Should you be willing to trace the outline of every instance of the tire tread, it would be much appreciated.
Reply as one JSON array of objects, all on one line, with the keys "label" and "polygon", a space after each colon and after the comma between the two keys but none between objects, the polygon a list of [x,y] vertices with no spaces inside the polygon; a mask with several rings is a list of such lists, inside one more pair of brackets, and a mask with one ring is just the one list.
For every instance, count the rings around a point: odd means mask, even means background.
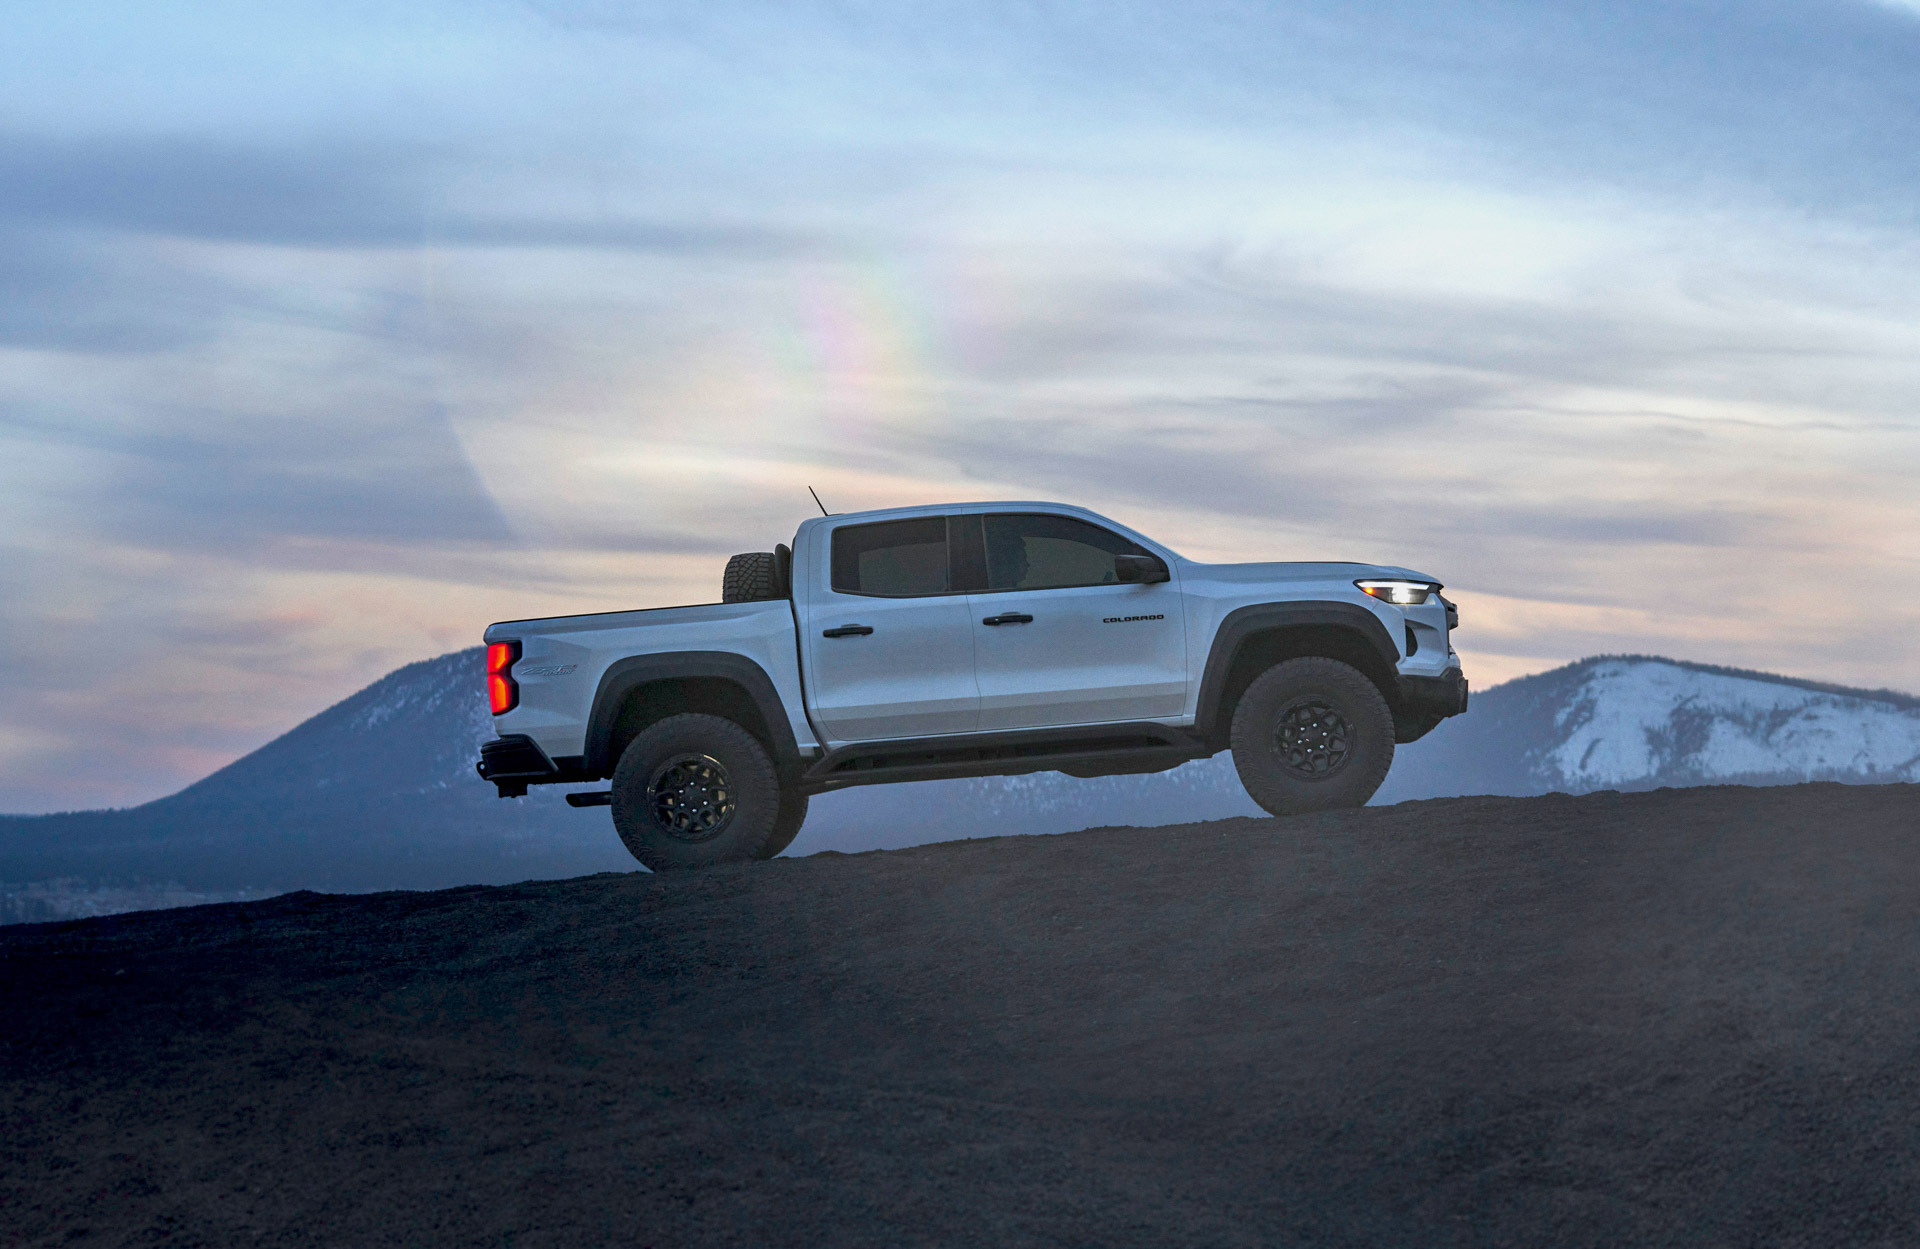
[{"label": "tire tread", "polygon": [[730,558],[723,573],[722,602],[727,603],[769,601],[785,597],[779,592],[777,556],[772,552],[752,552],[734,555]]}]

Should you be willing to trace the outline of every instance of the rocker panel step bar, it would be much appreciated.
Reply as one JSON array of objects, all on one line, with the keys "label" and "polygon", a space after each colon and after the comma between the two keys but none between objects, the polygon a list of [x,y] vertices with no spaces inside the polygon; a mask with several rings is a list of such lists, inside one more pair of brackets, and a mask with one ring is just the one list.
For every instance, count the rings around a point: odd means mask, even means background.
[{"label": "rocker panel step bar", "polygon": [[811,765],[802,776],[800,788],[810,793],[857,785],[949,777],[1021,774],[1087,764],[1135,764],[1144,772],[1211,755],[1212,751],[1188,731],[1150,722],[1135,723],[853,743],[836,749]]}]

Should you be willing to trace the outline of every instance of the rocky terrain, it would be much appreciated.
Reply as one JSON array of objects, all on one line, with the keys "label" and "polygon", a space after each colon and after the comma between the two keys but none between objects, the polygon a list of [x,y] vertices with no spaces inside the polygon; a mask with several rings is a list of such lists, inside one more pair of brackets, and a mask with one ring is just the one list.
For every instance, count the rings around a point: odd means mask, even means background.
[{"label": "rocky terrain", "polygon": [[1920,787],[1813,785],[1426,801],[1331,815],[974,840],[852,856],[826,854],[687,875],[626,874],[438,892],[282,898],[0,930],[0,1204],[8,1245],[457,1245],[1908,1245],[1920,1240]]}]

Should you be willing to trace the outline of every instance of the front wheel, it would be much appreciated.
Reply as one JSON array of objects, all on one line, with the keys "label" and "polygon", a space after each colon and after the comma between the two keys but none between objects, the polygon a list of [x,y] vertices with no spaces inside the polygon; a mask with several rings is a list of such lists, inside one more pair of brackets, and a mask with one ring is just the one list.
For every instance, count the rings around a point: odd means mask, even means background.
[{"label": "front wheel", "polygon": [[771,836],[755,857],[762,860],[775,858],[789,847],[801,829],[808,812],[809,799],[806,794],[791,790],[783,790],[781,797],[780,807]]},{"label": "front wheel", "polygon": [[652,871],[667,871],[751,860],[762,855],[781,825],[782,795],[772,760],[760,742],[738,724],[718,716],[683,713],[660,720],[634,737],[620,756],[612,781],[612,816],[619,835],[633,856]]},{"label": "front wheel", "polygon": [[1231,722],[1230,743],[1236,769],[1249,795],[1270,814],[1285,815],[1363,806],[1384,781],[1393,758],[1395,733],[1391,711],[1373,682],[1349,664],[1322,657],[1306,657],[1278,663],[1254,680],[1242,695]]}]

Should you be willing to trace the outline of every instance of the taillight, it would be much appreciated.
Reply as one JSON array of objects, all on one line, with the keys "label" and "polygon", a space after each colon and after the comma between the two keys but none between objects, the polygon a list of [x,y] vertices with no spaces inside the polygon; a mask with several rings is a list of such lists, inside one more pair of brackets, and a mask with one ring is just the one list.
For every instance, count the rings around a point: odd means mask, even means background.
[{"label": "taillight", "polygon": [[487,650],[487,683],[491,714],[499,715],[512,710],[518,703],[518,687],[511,675],[511,667],[520,655],[520,643],[516,641],[492,643]]}]

